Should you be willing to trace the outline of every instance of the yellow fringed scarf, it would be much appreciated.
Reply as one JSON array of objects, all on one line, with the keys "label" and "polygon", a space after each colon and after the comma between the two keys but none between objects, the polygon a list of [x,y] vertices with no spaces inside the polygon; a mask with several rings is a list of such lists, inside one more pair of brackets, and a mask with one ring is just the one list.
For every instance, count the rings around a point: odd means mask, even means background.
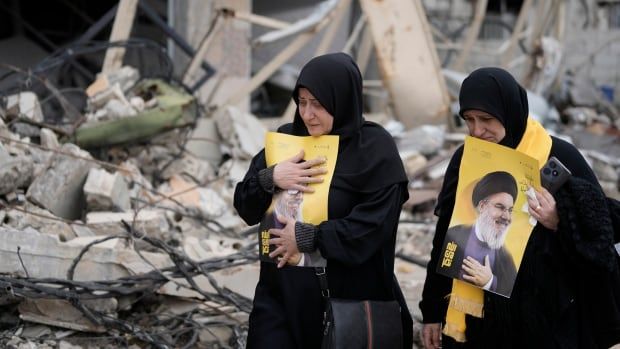
[{"label": "yellow fringed scarf", "polygon": [[[448,310],[446,316],[446,321],[443,331],[444,334],[453,338],[459,342],[466,342],[465,329],[465,314],[469,314],[481,318],[483,317],[484,291],[466,282],[454,279],[453,281]],[[529,117],[524,135],[516,150],[537,159],[541,168],[547,160],[550,153],[552,142],[550,135],[545,130],[540,123]]]}]

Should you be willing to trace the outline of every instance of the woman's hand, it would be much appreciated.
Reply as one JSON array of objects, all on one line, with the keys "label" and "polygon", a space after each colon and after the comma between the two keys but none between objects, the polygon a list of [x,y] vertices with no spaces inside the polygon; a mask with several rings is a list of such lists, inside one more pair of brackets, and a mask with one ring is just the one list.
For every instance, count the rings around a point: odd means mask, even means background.
[{"label": "woman's hand", "polygon": [[480,287],[484,287],[491,279],[493,275],[490,267],[490,263],[488,255],[484,258],[484,265],[479,263],[477,260],[469,256],[463,260],[462,268],[465,272],[462,278]]},{"label": "woman's hand", "polygon": [[295,233],[295,219],[278,215],[277,219],[285,226],[281,229],[274,229],[276,228],[269,229],[269,233],[278,237],[269,239],[269,243],[276,245],[276,249],[268,255],[272,258],[279,257],[278,264],[278,268],[284,267],[287,263],[291,264],[295,264],[299,263],[300,255],[297,245]]},{"label": "woman's hand", "polygon": [[441,323],[430,323],[423,325],[422,334],[422,341],[425,349],[436,349],[441,348]]},{"label": "woman's hand", "polygon": [[318,157],[314,159],[302,162],[304,156],[304,152],[302,149],[298,154],[277,164],[274,168],[273,175],[273,179],[274,183],[277,187],[285,190],[292,189],[310,193],[314,191],[313,187],[306,185],[312,183],[319,183],[323,181],[323,177],[316,177],[328,172],[325,168],[312,168],[315,166],[325,163],[325,157]]},{"label": "woman's hand", "polygon": [[547,228],[554,231],[556,230],[559,223],[559,218],[556,206],[556,203],[553,197],[545,188],[541,188],[541,191],[534,189],[536,196],[536,201],[528,196],[529,214],[533,217],[540,223]]}]

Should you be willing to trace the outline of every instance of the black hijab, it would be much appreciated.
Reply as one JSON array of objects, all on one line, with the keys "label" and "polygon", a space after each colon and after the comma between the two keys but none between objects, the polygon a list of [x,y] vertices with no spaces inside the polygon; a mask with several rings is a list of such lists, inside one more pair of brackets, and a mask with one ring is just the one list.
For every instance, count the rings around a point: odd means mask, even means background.
[{"label": "black hijab", "polygon": [[[329,134],[339,136],[339,154],[331,186],[345,190],[370,193],[394,184],[408,182],[402,162],[392,137],[379,125],[364,120],[362,113],[362,78],[358,67],[351,57],[343,53],[335,53],[315,57],[303,67],[293,92],[294,101],[299,105],[298,94],[299,88],[305,87],[334,118],[332,130]],[[303,136],[309,135],[297,108],[293,123],[282,126],[278,131],[294,135]]]},{"label": "black hijab", "polygon": [[465,111],[473,109],[489,113],[501,122],[506,131],[506,135],[499,144],[515,149],[518,145],[525,131],[529,112],[528,107],[527,93],[518,83],[511,74],[499,68],[488,67],[475,70],[463,81],[459,95],[460,109],[459,113],[462,118]]},{"label": "black hijab", "polygon": [[[464,80],[461,86],[459,96],[460,108],[459,115],[463,118],[463,113],[468,110],[479,110],[489,113],[501,122],[505,129],[506,134],[499,144],[515,149],[521,141],[526,129],[529,111],[526,91],[519,84],[510,73],[500,68],[487,67],[475,70]],[[461,146],[455,153],[449,165],[444,178],[442,189],[439,195],[435,213],[439,216],[444,209],[449,212],[453,209],[458,181],[458,176],[463,150]]]}]

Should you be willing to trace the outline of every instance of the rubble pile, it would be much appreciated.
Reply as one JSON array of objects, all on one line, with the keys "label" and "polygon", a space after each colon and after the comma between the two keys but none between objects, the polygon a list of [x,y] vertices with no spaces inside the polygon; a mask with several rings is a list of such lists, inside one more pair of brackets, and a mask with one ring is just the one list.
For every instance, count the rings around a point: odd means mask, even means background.
[{"label": "rubble pile", "polygon": [[208,162],[185,148],[188,141],[205,140],[198,131],[191,132],[200,112],[195,98],[177,86],[161,80],[140,79],[135,69],[126,66],[117,71],[100,77],[87,89],[88,101],[80,122],[52,123],[43,113],[37,95],[29,90],[4,97],[1,102],[0,137],[0,259],[0,308],[0,342],[2,347],[97,348],[133,347],[180,348],[243,348],[253,289],[259,276],[254,234],[236,214],[232,206],[233,187],[248,167],[249,158],[262,147],[264,128],[258,121],[234,108],[223,110],[207,133],[223,135],[223,152],[228,158],[218,163]]}]

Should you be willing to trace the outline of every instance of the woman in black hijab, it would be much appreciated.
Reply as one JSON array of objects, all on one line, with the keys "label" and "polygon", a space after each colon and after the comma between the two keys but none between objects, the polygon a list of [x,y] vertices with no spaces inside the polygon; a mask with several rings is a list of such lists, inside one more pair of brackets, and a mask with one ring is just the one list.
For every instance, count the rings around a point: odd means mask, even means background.
[{"label": "woman in black hijab", "polygon": [[[398,300],[401,305],[405,347],[412,348],[412,321],[404,299],[393,273],[396,234],[401,206],[408,199],[407,180],[401,160],[391,136],[379,125],[365,121],[362,115],[362,78],[357,66],[349,55],[339,53],[320,56],[311,60],[303,67],[293,93],[293,97],[298,107],[293,123],[280,126],[278,132],[300,136],[339,135],[338,157],[330,187],[328,201],[328,220],[316,225],[288,221],[281,238],[286,242],[278,244],[276,252],[281,258],[280,265],[262,262],[259,281],[256,288],[248,338],[248,348],[320,348],[324,303],[314,268],[294,267],[284,265],[299,252],[310,252],[318,250],[327,261],[326,269],[331,297],[347,299]],[[318,158],[299,163],[303,154],[266,169],[264,149],[254,157],[243,181],[237,184],[234,201],[235,206],[241,217],[249,224],[258,224],[269,206],[274,188],[309,191],[305,184],[318,181],[322,173],[312,167],[321,162]]]},{"label": "woman in black hijab", "polygon": [[508,72],[498,68],[481,68],[471,73],[464,81],[460,90],[460,116],[465,120],[471,136],[507,146],[537,158],[541,166],[549,156],[556,156],[572,173],[572,177],[554,196],[542,189],[536,193],[537,201],[528,199],[530,213],[538,222],[529,238],[510,299],[484,291],[484,310],[482,318],[466,315],[464,337],[457,341],[445,334],[441,339],[441,326],[445,320],[452,280],[435,272],[439,254],[454,208],[459,169],[463,152],[462,146],[454,154],[447,169],[435,212],[438,217],[434,240],[420,307],[423,315],[423,340],[426,348],[519,348],[606,348],[620,341],[620,286],[619,261],[613,245],[612,211],[593,172],[577,149],[569,143],[548,135],[540,125],[528,116],[527,93]]}]

